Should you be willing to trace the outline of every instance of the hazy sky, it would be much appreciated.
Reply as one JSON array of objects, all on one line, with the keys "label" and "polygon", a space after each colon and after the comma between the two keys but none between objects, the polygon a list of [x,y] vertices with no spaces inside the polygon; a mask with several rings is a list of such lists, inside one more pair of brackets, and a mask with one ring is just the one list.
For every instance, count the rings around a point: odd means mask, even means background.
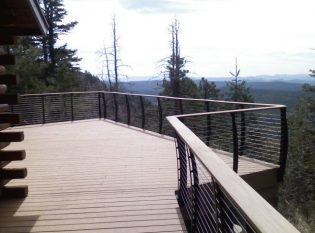
[{"label": "hazy sky", "polygon": [[71,33],[63,38],[69,47],[78,49],[78,55],[83,58],[81,67],[95,74],[101,73],[101,62],[96,52],[106,45],[111,46],[111,23],[113,15],[116,15],[118,33],[120,37],[121,57],[126,67],[123,72],[129,76],[141,75],[152,76],[158,75],[160,70],[159,61],[170,54],[169,44],[170,36],[168,30],[170,24],[175,17],[180,21],[181,31],[180,36],[181,52],[190,62],[187,67],[191,72],[193,76],[228,76],[230,71],[234,69],[234,58],[238,57],[242,76],[265,74],[288,74],[307,73],[310,68],[315,68],[315,50],[310,49],[315,47],[315,0],[158,0],[65,0],[65,4],[69,14],[67,20],[76,20],[80,23]]}]

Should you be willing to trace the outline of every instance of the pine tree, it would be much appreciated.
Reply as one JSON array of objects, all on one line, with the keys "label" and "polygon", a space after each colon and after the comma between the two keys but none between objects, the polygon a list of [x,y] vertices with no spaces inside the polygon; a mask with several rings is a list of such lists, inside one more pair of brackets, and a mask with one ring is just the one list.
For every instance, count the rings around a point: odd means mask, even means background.
[{"label": "pine tree", "polygon": [[200,98],[207,99],[217,99],[221,97],[220,92],[221,91],[217,88],[215,83],[214,82],[210,82],[209,84],[208,80],[203,77],[200,81],[199,84],[199,92]]},{"label": "pine tree", "polygon": [[183,89],[190,89],[194,92],[193,88],[188,86],[184,88],[183,85],[196,85],[192,82],[188,82],[186,76],[189,71],[185,69],[185,64],[186,66],[187,60],[183,57],[181,57],[179,39],[179,22],[175,19],[173,23],[172,23],[170,27],[171,39],[170,43],[171,47],[171,55],[165,60],[164,80],[163,84],[164,90],[162,93],[164,95],[168,95],[176,97],[180,97],[190,95],[194,95],[197,93],[185,93]]},{"label": "pine tree", "polygon": [[228,92],[228,98],[233,101],[244,102],[253,102],[254,100],[253,96],[250,94],[250,90],[248,86],[247,87],[247,82],[243,80],[239,80],[240,69],[238,69],[237,59],[236,57],[235,72],[236,73],[230,72],[230,74],[235,78],[231,81],[227,82]]},{"label": "pine tree", "polygon": [[[285,177],[283,186],[282,186],[279,206],[282,213],[287,217],[303,232],[315,232],[315,85],[305,84],[304,87],[304,95],[300,100],[289,119],[289,152]],[[311,70],[310,76],[315,77],[315,71]]]},{"label": "pine tree", "polygon": [[[68,23],[63,22],[67,12],[64,7],[63,0],[41,0],[44,12],[48,25],[48,33],[45,37],[37,38],[38,45],[42,47],[43,57],[44,61],[49,64],[48,69],[48,74],[56,78],[58,73],[62,72],[66,67],[70,71],[79,71],[78,63],[81,59],[76,56],[76,50],[72,50],[67,48],[67,44],[65,44],[57,47],[57,43],[61,35],[68,33],[72,29],[77,25],[77,22],[75,21]],[[52,83],[48,80],[45,80],[48,85]]]}]

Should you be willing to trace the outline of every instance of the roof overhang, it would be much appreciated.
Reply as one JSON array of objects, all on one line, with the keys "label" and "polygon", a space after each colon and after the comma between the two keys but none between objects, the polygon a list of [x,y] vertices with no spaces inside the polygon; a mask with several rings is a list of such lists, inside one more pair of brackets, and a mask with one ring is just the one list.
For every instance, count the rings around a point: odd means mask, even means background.
[{"label": "roof overhang", "polygon": [[7,35],[16,36],[39,35],[43,35],[47,34],[48,26],[47,22],[41,9],[37,1],[38,0],[2,0],[0,3],[0,34]]}]

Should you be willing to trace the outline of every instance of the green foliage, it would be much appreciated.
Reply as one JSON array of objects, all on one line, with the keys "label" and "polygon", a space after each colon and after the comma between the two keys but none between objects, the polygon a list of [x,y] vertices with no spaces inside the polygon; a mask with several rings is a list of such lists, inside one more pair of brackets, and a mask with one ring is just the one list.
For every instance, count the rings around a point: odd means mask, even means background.
[{"label": "green foliage", "polygon": [[41,46],[43,51],[43,57],[45,62],[49,62],[49,70],[52,74],[56,68],[61,65],[65,63],[72,69],[78,70],[77,64],[80,60],[75,54],[77,50],[72,50],[65,48],[67,47],[66,43],[65,45],[57,46],[57,43],[61,35],[68,33],[72,29],[77,25],[77,22],[75,21],[68,23],[64,23],[63,21],[67,13],[64,7],[63,0],[41,0],[44,12],[48,25],[48,33],[47,35],[36,40],[39,46]]},{"label": "green foliage", "polygon": [[86,72],[83,74],[78,66],[79,59],[76,55],[76,50],[67,49],[67,44],[62,45],[58,45],[58,40],[61,35],[69,32],[78,22],[63,23],[64,18],[68,12],[64,9],[63,0],[42,0],[41,3],[44,9],[44,13],[48,23],[48,34],[43,37],[27,37],[21,38],[17,41],[16,45],[10,48],[17,58],[17,63],[15,67],[10,70],[19,76],[20,82],[18,86],[10,88],[11,92],[28,93],[59,92],[73,91],[103,89],[107,87],[98,78]]},{"label": "green foliage", "polygon": [[227,82],[228,92],[228,97],[230,100],[242,102],[253,102],[254,100],[254,99],[250,92],[250,88],[247,85],[246,81],[241,81],[235,82],[237,81],[233,80],[229,82]]},{"label": "green foliage", "polygon": [[223,96],[220,94],[220,90],[217,88],[215,83],[213,82],[209,83],[207,79],[203,78],[202,78],[199,83],[199,97],[205,99],[218,99]]},{"label": "green foliage", "polygon": [[[303,232],[315,232],[315,85],[304,84],[304,88],[305,96],[300,100],[289,120],[290,137],[289,150],[289,155],[287,165],[287,169],[284,183],[281,189],[281,197],[279,206],[281,211]],[[312,76],[314,76],[314,71],[312,71]]]},{"label": "green foliage", "polygon": [[173,23],[172,23],[170,27],[171,39],[171,55],[166,59],[165,64],[165,69],[164,73],[165,73],[163,85],[164,89],[161,95],[167,95],[177,97],[189,96],[191,97],[196,95],[197,88],[191,79],[187,78],[186,75],[190,72],[184,68],[187,62],[185,58],[181,56],[180,52],[179,35],[179,22],[175,19]]},{"label": "green foliage", "polygon": [[239,80],[240,69],[238,69],[237,58],[235,60],[235,73],[230,72],[230,74],[235,78],[231,81],[227,82],[228,92],[228,96],[229,100],[231,100],[241,102],[254,102],[254,99],[250,92],[249,86],[248,88],[247,85],[246,81],[242,80]]}]

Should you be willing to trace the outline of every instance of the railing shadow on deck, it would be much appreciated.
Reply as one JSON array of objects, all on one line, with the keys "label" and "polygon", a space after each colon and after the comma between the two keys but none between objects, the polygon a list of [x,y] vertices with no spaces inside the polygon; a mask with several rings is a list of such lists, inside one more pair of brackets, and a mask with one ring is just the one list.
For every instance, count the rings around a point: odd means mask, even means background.
[{"label": "railing shadow on deck", "polygon": [[[98,118],[110,120],[157,133],[171,136],[176,138],[179,182],[177,194],[181,209],[186,213],[189,232],[298,232],[288,222],[237,175],[239,158],[243,156],[277,165],[279,165],[278,180],[281,181],[284,173],[287,153],[288,139],[286,113],[286,107],[282,105],[277,105],[180,98],[162,96],[100,91],[102,92],[81,92],[22,95],[20,105],[11,106],[11,110],[22,114],[22,125],[40,124]],[[230,153],[233,157],[233,171],[215,154],[211,148]]]}]

